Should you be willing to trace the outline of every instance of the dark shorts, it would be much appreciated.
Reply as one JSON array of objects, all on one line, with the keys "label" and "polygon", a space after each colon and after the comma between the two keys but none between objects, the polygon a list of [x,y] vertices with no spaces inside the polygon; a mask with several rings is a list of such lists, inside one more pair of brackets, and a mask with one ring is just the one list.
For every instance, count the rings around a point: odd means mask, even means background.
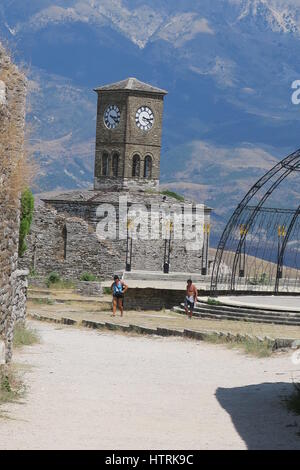
[{"label": "dark shorts", "polygon": [[123,299],[124,295],[123,297],[123,294],[119,293],[117,294],[113,294],[113,298],[118,299]]},{"label": "dark shorts", "polygon": [[186,307],[191,311],[193,311],[194,307],[195,304],[186,298],[185,301],[185,307]]}]

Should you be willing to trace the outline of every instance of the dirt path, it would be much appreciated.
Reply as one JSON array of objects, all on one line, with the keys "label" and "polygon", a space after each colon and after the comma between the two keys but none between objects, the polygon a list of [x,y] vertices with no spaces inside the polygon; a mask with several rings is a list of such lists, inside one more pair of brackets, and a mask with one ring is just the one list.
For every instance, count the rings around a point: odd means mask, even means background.
[{"label": "dirt path", "polygon": [[43,323],[33,323],[42,336],[42,344],[26,348],[15,356],[16,362],[31,366],[24,376],[29,388],[24,404],[6,404],[4,408],[12,419],[0,419],[0,449],[164,449],[168,448],[185,449],[300,449],[300,418],[288,413],[281,403],[282,396],[291,390],[291,374],[296,370],[287,354],[268,359],[253,359],[220,346],[180,339],[130,336],[57,326]]}]

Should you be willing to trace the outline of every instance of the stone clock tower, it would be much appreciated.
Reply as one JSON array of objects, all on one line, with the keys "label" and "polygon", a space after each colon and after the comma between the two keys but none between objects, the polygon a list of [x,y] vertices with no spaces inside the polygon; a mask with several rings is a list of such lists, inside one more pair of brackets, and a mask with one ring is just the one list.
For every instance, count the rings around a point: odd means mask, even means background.
[{"label": "stone clock tower", "polygon": [[[56,272],[69,279],[81,279],[83,273],[90,273],[104,280],[112,279],[113,274],[125,271],[175,272],[184,273],[184,280],[193,273],[207,272],[209,264],[208,255],[208,231],[211,209],[203,205],[204,224],[206,228],[205,243],[201,244],[201,237],[191,245],[190,240],[178,237],[170,229],[170,239],[166,239],[166,227],[171,225],[165,216],[168,212],[173,221],[180,212],[183,217],[188,207],[188,214],[196,215],[198,209],[192,201],[179,198],[170,191],[160,191],[159,185],[163,106],[166,91],[141,82],[134,78],[129,78],[123,81],[95,89],[98,94],[94,188],[74,190],[51,194],[42,200],[45,206],[37,206],[26,253],[26,262],[23,266],[33,270],[40,275],[48,276],[50,272]],[[137,223],[136,234],[142,234],[142,224],[150,229],[145,237],[138,235],[135,239],[126,228],[124,214],[127,214],[127,226],[130,219],[131,225]],[[143,215],[135,221],[134,210],[137,205],[142,206]],[[158,231],[152,234],[152,224],[155,219]],[[193,228],[200,221],[194,217]],[[182,235],[185,233],[182,217]],[[120,201],[120,195],[124,196]]]},{"label": "stone clock tower", "polygon": [[159,186],[163,106],[163,102],[166,91],[141,82],[134,78],[129,78],[123,81],[95,89],[98,95],[96,141],[94,190],[99,190],[107,188],[113,189],[130,188],[155,188]]}]

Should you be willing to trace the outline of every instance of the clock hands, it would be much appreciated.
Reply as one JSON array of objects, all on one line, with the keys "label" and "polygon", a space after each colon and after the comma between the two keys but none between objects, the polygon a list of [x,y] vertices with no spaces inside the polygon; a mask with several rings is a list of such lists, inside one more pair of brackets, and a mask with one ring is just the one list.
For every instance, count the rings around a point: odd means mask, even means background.
[{"label": "clock hands", "polygon": [[116,124],[118,120],[118,116],[116,116],[110,115],[110,116],[115,122]]},{"label": "clock hands", "polygon": [[144,116],[143,115],[142,119],[148,121],[148,122],[152,122],[154,120],[152,118],[148,118]]}]

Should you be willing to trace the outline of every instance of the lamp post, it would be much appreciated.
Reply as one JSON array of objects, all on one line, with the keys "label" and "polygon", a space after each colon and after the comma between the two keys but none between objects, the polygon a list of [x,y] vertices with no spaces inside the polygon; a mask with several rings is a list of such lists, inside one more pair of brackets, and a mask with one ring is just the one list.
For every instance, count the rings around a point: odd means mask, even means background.
[{"label": "lamp post", "polygon": [[283,240],[286,234],[286,230],[284,225],[279,225],[278,228],[278,244],[277,263],[278,268],[277,275],[277,279],[281,279],[282,277],[282,266],[280,266],[280,256]]},{"label": "lamp post", "polygon": [[239,276],[240,278],[244,278],[245,276],[245,268],[246,248],[246,237],[248,233],[248,229],[246,225],[242,224],[240,226],[240,240],[241,238],[241,241],[244,236],[244,240],[241,248],[241,252],[239,258]]},{"label": "lamp post", "polygon": [[127,236],[126,255],[126,271],[129,272],[131,271],[132,259],[133,246],[132,231],[133,224],[133,220],[132,218],[127,220]]},{"label": "lamp post", "polygon": [[170,265],[171,241],[171,237],[173,232],[173,222],[169,220],[166,223],[166,233],[168,234],[168,238],[167,235],[165,239],[164,256],[163,271],[166,275],[167,274],[169,273]]},{"label": "lamp post", "polygon": [[207,223],[209,224],[204,224],[203,229],[204,233],[204,237],[202,251],[202,265],[201,274],[205,276],[206,274],[207,276],[208,268],[208,255],[209,241],[209,237],[211,229],[211,224]]}]

